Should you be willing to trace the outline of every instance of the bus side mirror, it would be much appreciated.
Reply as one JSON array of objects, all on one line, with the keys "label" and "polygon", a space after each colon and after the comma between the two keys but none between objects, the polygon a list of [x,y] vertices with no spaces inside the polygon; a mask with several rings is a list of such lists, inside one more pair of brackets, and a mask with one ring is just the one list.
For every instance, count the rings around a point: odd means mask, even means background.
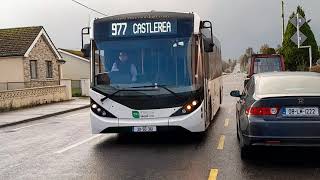
[{"label": "bus side mirror", "polygon": [[213,49],[214,45],[211,41],[210,43],[210,40],[204,40],[204,48],[205,52],[213,52]]},{"label": "bus side mirror", "polygon": [[201,27],[199,28],[203,29],[207,29],[211,32],[210,33],[207,37],[210,37],[208,38],[204,38],[204,48],[205,52],[212,52],[214,51],[213,47],[216,45],[213,43],[213,36],[212,27],[212,23],[209,21],[202,21],[201,23]]},{"label": "bus side mirror", "polygon": [[86,58],[90,57],[91,51],[91,49],[90,44],[85,44],[83,48],[82,47],[81,51],[83,54],[84,58]]}]

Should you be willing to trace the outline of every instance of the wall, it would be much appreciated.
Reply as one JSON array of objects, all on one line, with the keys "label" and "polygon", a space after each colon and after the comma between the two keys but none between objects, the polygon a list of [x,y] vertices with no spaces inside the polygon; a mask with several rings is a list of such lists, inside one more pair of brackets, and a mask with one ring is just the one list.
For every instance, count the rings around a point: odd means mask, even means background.
[{"label": "wall", "polygon": [[24,78],[23,63],[22,57],[16,57],[2,58],[1,56],[0,61],[0,83],[5,82],[24,82]]},{"label": "wall", "polygon": [[69,79],[61,79],[60,81],[60,85],[62,85],[66,87],[66,90],[67,94],[66,94],[68,99],[71,99],[72,97],[72,91],[71,80]]},{"label": "wall", "polygon": [[5,111],[26,107],[29,107],[37,105],[68,100],[70,99],[68,92],[68,88],[65,86],[52,86],[48,87],[43,87],[24,89],[20,90],[4,91],[0,92],[0,112]]},{"label": "wall", "polygon": [[61,66],[62,72],[62,78],[64,78],[74,80],[89,79],[90,77],[90,64],[89,60],[78,58],[63,52],[64,51],[59,51],[61,55],[66,62],[66,63]]},{"label": "wall", "polygon": [[81,79],[81,92],[82,96],[89,96],[90,86],[90,79]]}]

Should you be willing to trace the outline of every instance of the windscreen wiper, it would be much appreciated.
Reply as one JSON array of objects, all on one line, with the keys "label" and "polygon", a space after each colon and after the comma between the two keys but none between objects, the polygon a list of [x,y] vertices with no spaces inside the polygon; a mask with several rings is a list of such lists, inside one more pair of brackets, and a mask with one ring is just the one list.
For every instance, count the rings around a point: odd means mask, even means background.
[{"label": "windscreen wiper", "polygon": [[[105,97],[100,100],[102,104],[106,99],[107,99],[111,98],[115,95],[120,92],[134,92],[141,91],[141,90],[135,89],[119,89],[114,92],[115,93],[109,94],[103,94]],[[152,89],[145,89],[147,90],[143,90],[144,91],[155,91]]]},{"label": "windscreen wiper", "polygon": [[155,85],[142,86],[132,87],[130,88],[156,88],[160,87],[160,88],[164,89],[174,95],[176,98],[181,99],[183,98],[176,93],[168,88],[164,85],[159,85],[155,84]]}]

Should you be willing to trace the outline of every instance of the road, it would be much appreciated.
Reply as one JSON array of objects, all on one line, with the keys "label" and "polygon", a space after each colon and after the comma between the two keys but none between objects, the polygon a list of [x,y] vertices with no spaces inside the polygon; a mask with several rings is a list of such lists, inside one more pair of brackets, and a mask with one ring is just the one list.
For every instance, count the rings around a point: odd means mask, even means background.
[{"label": "road", "polygon": [[243,81],[243,74],[235,73],[224,76],[224,101],[220,110],[214,121],[203,138],[187,134],[179,134],[119,135],[115,134],[97,135],[92,135],[90,131],[89,114],[89,109],[77,111],[41,120],[0,129],[0,179],[125,179],[173,179],[196,180],[215,179],[215,174],[219,180],[224,179],[231,180],[264,179],[320,179],[320,150],[302,149],[274,148],[258,149],[253,155],[253,159],[246,161],[241,161],[236,136],[235,109],[236,100],[228,95],[232,89],[239,89]]}]

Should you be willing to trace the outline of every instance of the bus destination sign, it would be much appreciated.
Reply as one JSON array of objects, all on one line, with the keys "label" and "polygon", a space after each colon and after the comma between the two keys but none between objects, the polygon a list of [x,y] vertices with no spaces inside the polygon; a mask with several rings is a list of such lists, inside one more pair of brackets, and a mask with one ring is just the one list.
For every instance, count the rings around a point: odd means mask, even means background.
[{"label": "bus destination sign", "polygon": [[177,33],[177,21],[175,20],[167,20],[157,21],[153,20],[155,21],[146,21],[140,22],[142,21],[138,21],[120,22],[110,23],[109,28],[110,28],[109,33],[109,37],[133,37],[137,36],[164,35],[173,35]]}]

